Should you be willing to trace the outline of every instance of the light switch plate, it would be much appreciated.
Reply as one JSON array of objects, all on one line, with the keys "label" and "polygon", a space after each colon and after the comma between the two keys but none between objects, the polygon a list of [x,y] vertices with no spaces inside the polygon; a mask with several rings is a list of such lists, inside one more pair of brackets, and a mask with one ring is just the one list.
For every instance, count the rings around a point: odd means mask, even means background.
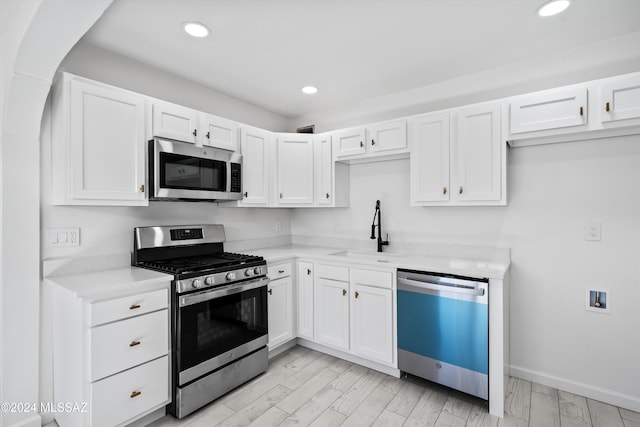
[{"label": "light switch plate", "polygon": [[585,230],[585,240],[588,241],[601,241],[601,224],[599,223],[590,223],[586,225]]},{"label": "light switch plate", "polygon": [[80,228],[57,228],[55,229],[47,229],[47,247],[76,247],[80,245]]}]

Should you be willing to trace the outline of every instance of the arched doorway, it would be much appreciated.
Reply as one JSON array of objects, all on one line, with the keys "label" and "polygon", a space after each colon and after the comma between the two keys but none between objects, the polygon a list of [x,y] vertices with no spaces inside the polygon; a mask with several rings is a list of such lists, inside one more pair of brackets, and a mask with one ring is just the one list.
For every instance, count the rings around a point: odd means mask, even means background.
[{"label": "arched doorway", "polygon": [[13,412],[0,411],[0,426],[40,426],[39,395],[40,241],[40,173],[40,127],[45,102],[56,70],[63,58],[104,12],[113,0],[78,1],[74,0],[1,0],[0,7],[2,22],[0,64],[2,68],[1,91],[1,167],[0,234],[2,238],[2,248],[0,252],[0,402],[32,403],[36,406],[28,410]]}]

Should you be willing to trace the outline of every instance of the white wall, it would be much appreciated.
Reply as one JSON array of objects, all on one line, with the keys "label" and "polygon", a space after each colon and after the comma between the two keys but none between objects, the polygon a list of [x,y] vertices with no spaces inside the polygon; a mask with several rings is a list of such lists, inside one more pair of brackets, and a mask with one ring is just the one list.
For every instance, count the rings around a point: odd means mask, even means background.
[{"label": "white wall", "polygon": [[[640,235],[640,192],[636,190],[640,179],[640,136],[511,149],[508,158],[508,207],[409,207],[409,160],[401,160],[351,165],[351,208],[324,210],[294,210],[292,222],[292,234],[368,240],[371,251],[375,249],[375,242],[368,239],[375,201],[380,198],[382,205],[383,232],[389,232],[390,251],[401,249],[410,242],[483,245],[509,247],[513,250],[510,282],[511,358],[512,374],[638,410],[640,406],[637,330],[640,320],[637,302],[640,298],[640,270],[637,258]],[[609,288],[612,295],[610,315],[585,311],[585,291],[590,286]],[[586,242],[584,236],[584,226],[592,221],[602,224],[602,242]],[[336,222],[343,231],[335,233]]]}]

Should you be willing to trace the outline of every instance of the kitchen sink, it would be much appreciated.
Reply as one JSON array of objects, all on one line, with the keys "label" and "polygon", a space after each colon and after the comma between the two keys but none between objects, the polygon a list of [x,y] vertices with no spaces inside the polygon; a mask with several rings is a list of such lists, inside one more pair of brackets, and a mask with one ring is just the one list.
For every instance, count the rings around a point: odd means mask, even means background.
[{"label": "kitchen sink", "polygon": [[394,262],[402,256],[400,255],[385,253],[373,252],[361,251],[346,250],[328,254],[331,256],[342,257],[352,259],[372,261],[380,263],[387,263]]}]

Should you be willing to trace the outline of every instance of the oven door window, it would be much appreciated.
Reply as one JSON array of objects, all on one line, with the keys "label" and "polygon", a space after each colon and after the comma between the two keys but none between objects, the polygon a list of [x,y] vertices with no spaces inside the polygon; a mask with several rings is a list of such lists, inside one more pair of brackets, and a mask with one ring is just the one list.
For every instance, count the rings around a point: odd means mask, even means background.
[{"label": "oven door window", "polygon": [[267,286],[261,287],[183,307],[179,309],[179,339],[180,343],[179,366],[180,371],[188,369],[223,353],[267,334],[267,302],[266,298]]},{"label": "oven door window", "polygon": [[187,189],[209,191],[225,191],[226,187],[226,163],[222,161],[196,157],[186,156],[172,153],[160,152],[160,188]]}]

